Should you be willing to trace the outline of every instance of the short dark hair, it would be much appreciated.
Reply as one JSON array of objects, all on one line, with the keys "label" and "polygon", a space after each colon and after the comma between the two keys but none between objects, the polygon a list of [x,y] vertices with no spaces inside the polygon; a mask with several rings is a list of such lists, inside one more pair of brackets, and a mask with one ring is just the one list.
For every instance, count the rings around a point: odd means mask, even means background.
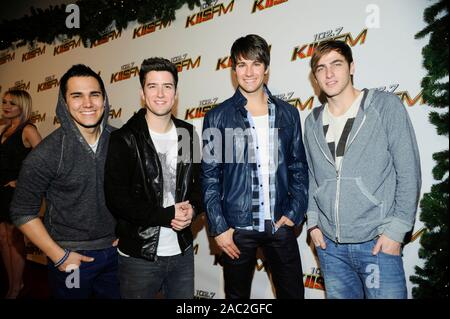
[{"label": "short dark hair", "polygon": [[311,69],[314,75],[318,63],[322,56],[332,51],[335,51],[342,55],[343,55],[349,66],[353,61],[352,53],[351,49],[344,41],[334,40],[326,40],[328,41],[321,42],[315,49],[310,62]]},{"label": "short dark hair", "polygon": [[160,57],[153,57],[144,60],[141,65],[139,73],[140,82],[143,89],[144,88],[145,78],[146,78],[146,74],[152,71],[166,71],[171,73],[173,77],[174,81],[175,89],[177,88],[178,78],[178,71],[176,66],[172,62],[167,59]]},{"label": "short dark hair", "polygon": [[89,67],[83,64],[77,64],[75,65],[74,65],[61,77],[60,82],[60,86],[64,99],[66,99],[67,85],[68,80],[73,77],[94,77],[98,82],[100,86],[103,97],[107,96],[106,95],[106,92],[104,84],[100,76]]},{"label": "short dark hair", "polygon": [[251,60],[255,60],[264,63],[266,70],[270,63],[270,50],[268,45],[266,41],[261,37],[257,35],[253,34],[249,34],[236,40],[232,45],[230,53],[231,53],[232,69],[235,70],[237,61],[240,57]]}]

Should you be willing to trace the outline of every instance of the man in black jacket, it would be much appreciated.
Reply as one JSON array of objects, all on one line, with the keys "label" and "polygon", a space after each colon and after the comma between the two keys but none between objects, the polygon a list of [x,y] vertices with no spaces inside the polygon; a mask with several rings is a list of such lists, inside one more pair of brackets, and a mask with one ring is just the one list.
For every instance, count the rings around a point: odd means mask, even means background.
[{"label": "man in black jacket", "polygon": [[198,186],[199,146],[193,126],[172,116],[171,112],[176,99],[178,77],[176,66],[168,60],[161,58],[150,58],[143,61],[140,69],[141,95],[146,107],[141,109],[120,129],[112,133],[105,168],[105,193],[107,205],[118,221],[117,232],[119,239],[119,279],[122,298],[153,298],[161,290],[166,298],[193,298],[194,290],[194,261],[190,225],[200,203],[200,191]]}]

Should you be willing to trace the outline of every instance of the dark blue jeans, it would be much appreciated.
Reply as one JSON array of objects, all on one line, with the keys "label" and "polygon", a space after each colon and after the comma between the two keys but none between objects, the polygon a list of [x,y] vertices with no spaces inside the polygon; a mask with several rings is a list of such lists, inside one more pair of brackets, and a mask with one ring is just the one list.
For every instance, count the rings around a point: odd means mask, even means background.
[{"label": "dark blue jeans", "polygon": [[398,255],[391,255],[380,252],[376,255],[372,255],[372,250],[376,243],[377,239],[362,243],[350,244],[337,244],[324,236],[326,244],[326,249],[316,248],[325,282],[326,295],[328,299],[405,299],[407,295],[406,283],[402,257]]},{"label": "dark blue jeans", "polygon": [[156,261],[150,261],[140,258],[127,257],[119,255],[119,273],[120,287],[122,298],[131,299],[152,299],[156,297],[157,293],[161,291],[166,299],[192,299],[194,295],[194,258],[192,246],[185,253],[172,256],[157,256]]},{"label": "dark blue jeans", "polygon": [[260,232],[249,230],[235,229],[233,236],[234,242],[241,252],[239,259],[231,259],[227,254],[223,253],[224,269],[225,295],[227,299],[250,299],[251,285],[255,269],[257,248],[261,247],[270,270],[275,288],[277,299],[283,299],[287,298],[304,299],[303,275],[298,244],[293,227],[285,226],[280,227],[273,235],[271,221],[265,221],[265,232]]},{"label": "dark blue jeans", "polygon": [[120,299],[120,294],[118,276],[118,256],[116,247],[99,250],[81,250],[76,252],[96,259],[91,262],[82,262],[78,269],[70,272],[63,272],[54,267],[51,261],[48,262],[48,278],[51,291],[54,298],[61,299],[85,299],[89,298],[112,299]]}]

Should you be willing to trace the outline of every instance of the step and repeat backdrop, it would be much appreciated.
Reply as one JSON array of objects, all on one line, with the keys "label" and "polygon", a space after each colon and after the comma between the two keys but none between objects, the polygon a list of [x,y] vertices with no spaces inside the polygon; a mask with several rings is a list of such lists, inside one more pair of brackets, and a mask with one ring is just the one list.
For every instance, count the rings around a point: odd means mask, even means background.
[{"label": "step and repeat backdrop", "polygon": [[[200,133],[205,113],[233,94],[236,87],[229,55],[231,45],[237,38],[250,33],[260,34],[271,46],[271,65],[267,81],[272,93],[287,101],[300,112],[302,123],[311,110],[320,104],[317,92],[312,85],[309,64],[311,55],[319,42],[331,38],[345,41],[353,48],[356,70],[354,81],[356,88],[375,88],[397,94],[408,111],[415,129],[420,150],[423,176],[422,194],[428,192],[433,182],[431,171],[433,166],[432,153],[445,148],[448,141],[436,135],[434,127],[428,122],[429,108],[422,97],[420,83],[425,71],[422,66],[421,50],[428,40],[415,40],[414,35],[424,27],[423,11],[431,2],[423,0],[341,0],[215,0],[211,4],[189,10],[186,5],[176,12],[176,20],[166,23],[156,20],[144,25],[133,23],[120,32],[113,28],[106,30],[103,38],[85,48],[79,38],[63,39],[51,45],[38,43],[33,47],[24,47],[0,52],[0,94],[13,87],[25,89],[32,95],[34,107],[33,120],[44,137],[59,126],[55,111],[60,77],[72,64],[83,63],[92,67],[104,80],[112,107],[109,116],[112,125],[120,128],[142,105],[139,95],[139,68],[143,59],[154,56],[166,57],[177,65],[179,73],[179,95],[174,114],[179,118],[193,123]],[[195,236],[196,298],[224,298],[221,261],[219,250],[207,235],[205,216],[201,216],[193,226]],[[306,298],[324,298],[323,280],[313,247],[307,240],[305,227],[298,229],[298,240],[302,259]],[[274,291],[265,268],[264,257],[260,254],[256,265],[251,298],[274,298]],[[405,269],[407,277],[414,273],[414,266],[423,264],[418,257],[419,240],[423,225],[417,220],[410,242],[404,248]],[[29,258],[43,261],[37,249],[29,248]],[[410,297],[412,284],[407,279]]]}]

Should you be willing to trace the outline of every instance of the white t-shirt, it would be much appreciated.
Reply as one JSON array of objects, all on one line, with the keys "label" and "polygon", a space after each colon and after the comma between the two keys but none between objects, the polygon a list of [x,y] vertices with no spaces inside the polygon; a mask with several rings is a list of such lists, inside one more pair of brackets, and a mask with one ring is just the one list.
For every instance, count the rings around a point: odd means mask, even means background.
[{"label": "white t-shirt", "polygon": [[323,124],[326,140],[330,150],[336,163],[336,168],[340,168],[342,158],[344,154],[348,140],[347,140],[357,114],[363,96],[363,92],[361,92],[346,112],[339,116],[335,116],[329,111],[328,102],[325,106],[325,110],[323,114]]},{"label": "white t-shirt", "polygon": [[89,144],[89,145],[94,153],[96,153],[98,147],[99,139],[101,138],[98,138],[96,142],[93,144]]},{"label": "white t-shirt", "polygon": [[[178,147],[178,137],[175,125],[172,123],[171,129],[166,133],[158,133],[149,129],[150,135],[158,154],[159,159],[161,163],[163,176],[163,207],[171,206],[175,204],[176,174]],[[171,228],[165,227],[161,227],[160,232],[157,250],[157,256],[172,256],[181,253],[177,238],[176,232]]]},{"label": "white t-shirt", "polygon": [[[269,175],[269,170],[270,166],[269,159],[269,125],[268,114],[261,116],[252,116],[255,126],[258,142],[259,150],[259,157],[261,166],[262,180],[264,199],[264,203],[270,203]],[[264,215],[265,220],[271,220],[270,211],[270,205],[264,205]]]}]

